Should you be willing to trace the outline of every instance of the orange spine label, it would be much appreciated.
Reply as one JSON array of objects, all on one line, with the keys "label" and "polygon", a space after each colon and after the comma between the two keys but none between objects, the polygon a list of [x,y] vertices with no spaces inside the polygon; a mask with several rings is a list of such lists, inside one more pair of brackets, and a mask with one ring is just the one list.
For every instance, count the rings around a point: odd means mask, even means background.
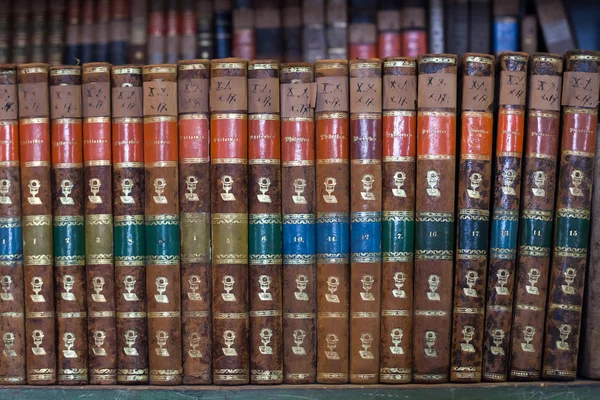
[{"label": "orange spine label", "polygon": [[348,119],[345,117],[317,120],[317,159],[339,159],[346,160],[349,158]]},{"label": "orange spine label", "polygon": [[248,138],[248,158],[251,160],[278,160],[281,158],[280,153],[280,122],[278,118],[273,118],[268,114],[262,114],[258,115],[251,115],[248,124],[249,133]]},{"label": "orange spine label", "polygon": [[113,147],[112,151],[114,164],[129,162],[143,162],[143,125],[140,118],[138,122],[127,122],[113,123]]},{"label": "orange spine label", "polygon": [[177,132],[177,120],[166,120],[160,119],[159,121],[146,122],[144,129],[144,156],[146,164],[160,161],[178,161]]},{"label": "orange spine label", "polygon": [[38,123],[24,124],[22,122],[19,128],[20,132],[20,151],[23,163],[38,161],[50,162],[50,132],[47,119],[42,119],[45,120]]},{"label": "orange spine label", "polygon": [[100,121],[86,121],[84,124],[83,129],[84,143],[83,141],[84,158],[86,162],[91,161],[111,161],[111,126],[109,117],[101,117],[99,118],[90,118],[93,119],[97,119]]},{"label": "orange spine label", "polygon": [[80,121],[75,122],[75,121],[64,122],[54,122],[52,125],[52,137],[56,139],[52,141],[52,164],[71,163],[83,163],[82,144],[82,125]]},{"label": "orange spine label", "polygon": [[[498,118],[497,152],[498,154],[507,153],[511,153],[511,155],[520,157],[523,149],[523,143],[525,116],[523,111],[519,110],[513,110],[501,109]],[[513,153],[519,153],[517,155]]]},{"label": "orange spine label", "polygon": [[434,156],[445,155],[450,155],[454,156],[456,152],[456,117],[453,115],[420,115],[418,117],[418,131],[420,136],[418,142],[418,155],[430,155]]},{"label": "orange spine label", "polygon": [[397,161],[396,157],[414,157],[416,150],[416,118],[414,112],[408,112],[396,111],[387,116],[384,111],[383,122],[383,153],[384,161]]},{"label": "orange spine label", "polygon": [[286,166],[286,163],[292,163],[298,161],[303,161],[308,160],[313,161],[315,157],[314,142],[314,122],[310,120],[303,121],[285,120],[282,123],[282,151],[283,165]]},{"label": "orange spine label", "polygon": [[0,127],[0,161],[4,162],[19,161],[18,131],[17,127],[17,122],[5,121]]},{"label": "orange spine label", "polygon": [[[218,114],[211,119],[211,145],[210,151],[212,160],[227,158],[236,159],[247,159],[247,123],[245,115],[237,114]],[[222,116],[226,116],[226,119],[221,119]]]},{"label": "orange spine label", "polygon": [[182,116],[179,121],[179,156],[182,161],[193,159],[197,162],[207,162],[209,155],[209,127],[208,120],[205,116],[196,114],[191,114]]},{"label": "orange spine label", "polygon": [[464,155],[470,155],[485,156],[487,160],[491,160],[492,150],[492,145],[493,119],[491,113],[471,112],[463,112],[462,117],[462,128],[463,132],[468,132],[468,134],[463,134],[461,142],[461,157]]}]

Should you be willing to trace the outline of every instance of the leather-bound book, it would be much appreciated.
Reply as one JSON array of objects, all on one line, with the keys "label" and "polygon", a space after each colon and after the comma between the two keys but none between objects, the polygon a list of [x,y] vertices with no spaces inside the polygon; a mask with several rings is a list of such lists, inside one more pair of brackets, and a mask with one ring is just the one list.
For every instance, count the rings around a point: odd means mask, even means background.
[{"label": "leather-bound book", "polygon": [[381,264],[382,158],[382,94],[381,63],[379,59],[350,60],[350,162],[351,176],[350,195],[351,199],[350,214],[351,231],[350,306],[350,366],[350,383],[379,383],[380,318],[381,298]]},{"label": "leather-bound book", "polygon": [[417,83],[417,72],[415,59],[410,58],[386,58],[383,63],[383,176],[382,253],[380,363],[380,383],[406,383],[411,381],[412,373],[413,266],[414,260],[414,220],[415,198],[416,137],[417,120],[416,115]]},{"label": "leather-bound book", "polygon": [[143,67],[144,160],[145,174],[145,223],[146,283],[148,326],[149,384],[166,385],[182,384],[181,294],[180,259],[179,205],[177,106],[177,66],[172,64],[148,65]]},{"label": "leather-bound book", "polygon": [[1,3],[2,7],[0,14],[0,63],[8,63],[12,56],[11,51],[11,39],[12,29],[10,21],[12,16],[10,10],[10,1],[5,0]]},{"label": "leather-bound book", "polygon": [[326,10],[327,18],[327,57],[331,59],[348,59],[348,29],[347,16],[348,12],[346,0],[327,0]]},{"label": "leather-bound book", "polygon": [[458,212],[456,254],[456,267],[454,277],[454,293],[451,359],[451,382],[479,382],[481,378],[481,365],[487,264],[488,258],[489,224],[489,214],[492,180],[491,172],[493,137],[494,66],[495,60],[494,56],[472,53],[467,53],[462,58],[462,72],[461,145],[458,175]]},{"label": "leather-bound book", "polygon": [[130,45],[130,55],[129,59],[132,64],[145,64],[147,60],[147,55],[148,51],[147,47],[148,33],[148,4],[147,0],[131,0],[129,11],[131,18],[129,35]]},{"label": "leather-bound book", "polygon": [[[576,47],[576,43],[575,39],[569,18],[565,9],[565,2],[561,0],[535,0],[535,6],[537,14],[547,51],[560,54]],[[593,9],[589,9],[590,14],[594,13]]]},{"label": "leather-bound book", "polygon": [[428,0],[428,25],[429,51],[433,54],[437,54],[444,53],[445,49],[445,33],[444,8],[444,4],[443,0]]},{"label": "leather-bound book", "polygon": [[232,53],[232,0],[216,0],[213,2],[214,10],[214,51],[213,58],[222,58],[231,57]]},{"label": "leather-bound book", "polygon": [[362,59],[373,58],[377,56],[377,1],[367,0],[349,0],[349,31],[348,35],[349,45],[349,59]]},{"label": "leather-bound book", "polygon": [[88,384],[88,356],[85,258],[84,197],[87,189],[84,183],[82,123],[81,69],[77,66],[50,67],[49,85],[50,89],[50,96],[52,172],[53,241],[54,251],[57,334],[58,372],[58,383],[68,385]]},{"label": "leather-bound book", "polygon": [[113,250],[112,183],[111,130],[111,109],[110,68],[108,63],[89,63],[82,66],[82,86],[84,173],[85,237],[88,319],[88,360],[91,384],[117,384],[117,371],[115,303],[115,290]]},{"label": "leather-bound book", "polygon": [[79,58],[79,44],[80,40],[79,35],[79,26],[81,19],[80,6],[81,0],[65,0],[66,4],[66,23],[63,22],[65,26],[64,31],[65,40],[64,57],[60,62],[68,65],[71,64],[75,64],[77,59]]},{"label": "leather-bound book", "polygon": [[325,24],[327,19],[325,17],[326,13],[325,0],[302,0],[302,8],[301,12],[302,18],[302,38],[301,38],[303,58],[307,62],[313,62],[327,58],[327,48]]},{"label": "leather-bound book", "polygon": [[492,0],[470,0],[470,11],[469,18],[470,22],[469,41],[469,51],[481,53],[490,53],[492,48],[491,34],[492,30]]},{"label": "leather-bound book", "polygon": [[439,383],[449,381],[450,345],[453,280],[455,201],[455,181],[457,85],[457,56],[443,55],[419,55],[418,96],[416,189],[415,226],[414,316],[413,321],[413,381],[420,383]]},{"label": "leather-bound book", "polygon": [[81,0],[80,5],[80,23],[78,26],[78,38],[79,42],[78,53],[78,59],[71,62],[73,64],[78,65],[94,61],[95,55],[96,26],[95,25],[97,15],[96,4],[96,0]]},{"label": "leather-bound book", "polygon": [[493,0],[493,52],[497,55],[505,51],[517,51],[519,46],[519,14],[520,0]]},{"label": "leather-bound book", "polygon": [[117,65],[127,64],[129,62],[130,40],[129,34],[130,24],[130,12],[129,7],[130,1],[112,0],[110,6],[109,39],[109,50],[108,59],[110,63]]},{"label": "leather-bound book", "polygon": [[445,3],[445,30],[444,34],[445,38],[445,51],[448,53],[453,53],[460,56],[469,50],[469,7],[468,0],[447,0]]},{"label": "leather-bound book", "polygon": [[378,56],[383,59],[389,57],[397,57],[401,55],[401,35],[400,31],[401,27],[400,1],[394,0],[379,0],[379,8],[377,16],[378,40]]},{"label": "leather-bound book", "polygon": [[169,63],[177,63],[180,55],[180,33],[182,30],[184,23],[186,26],[188,21],[184,20],[183,15],[180,15],[180,5],[181,1],[168,1],[166,7],[165,14],[165,37],[164,41],[165,51],[164,62]]},{"label": "leather-bound book", "polygon": [[249,61],[248,68],[248,152],[249,174],[248,190],[249,202],[249,272],[250,326],[250,376],[252,384],[275,384],[283,382],[282,291],[282,232],[281,209],[281,176],[279,78],[279,63],[275,60]]},{"label": "leather-bound book", "polygon": [[[165,62],[166,58],[166,7],[165,0],[149,0],[148,4],[147,25],[147,63],[157,64]],[[134,8],[131,12],[135,12]]]},{"label": "leather-bound book", "polygon": [[31,23],[30,42],[31,50],[30,61],[34,63],[43,63],[46,59],[46,38],[48,34],[47,18],[48,6],[46,0],[41,0],[31,2]]},{"label": "leather-bound book", "polygon": [[30,62],[31,45],[30,40],[30,19],[31,9],[29,1],[21,1],[19,2],[15,2],[8,7],[11,13],[11,20],[12,30],[11,34],[12,54],[11,61],[18,64],[28,62]]},{"label": "leather-bound book", "polygon": [[527,15],[522,19],[521,24],[521,36],[520,38],[521,50],[526,53],[532,54],[538,50],[538,25],[536,16],[532,14],[533,15]]},{"label": "leather-bound book", "polygon": [[45,64],[22,64],[18,69],[18,91],[21,176],[21,190],[23,235],[24,282],[26,321],[26,334],[27,349],[32,349],[26,352],[27,382],[31,385],[56,384],[56,347],[53,252],[52,231],[52,214],[49,97],[48,80],[49,67]]},{"label": "leather-bound book", "polygon": [[106,62],[109,60],[110,40],[110,36],[111,28],[110,24],[111,20],[111,0],[96,0],[95,9],[95,22],[94,27],[95,32],[93,56],[91,61]]},{"label": "leather-bound book", "polygon": [[521,176],[524,132],[527,67],[528,56],[524,53],[505,52],[499,56],[497,68],[500,74],[498,115],[497,119],[495,155],[495,169],[493,173],[494,187],[490,239],[489,262],[487,274],[487,286],[482,365],[482,376],[484,381],[506,381],[507,375],[512,315],[514,278],[516,265],[519,212],[521,188]]},{"label": "leather-bound book", "polygon": [[247,384],[249,380],[249,354],[248,245],[248,185],[247,84],[246,61],[238,58],[218,59],[211,62],[210,108],[211,114],[211,155],[211,208],[212,250],[213,354],[213,384],[226,385]]},{"label": "leather-bound book", "polygon": [[210,204],[209,113],[209,93],[210,61],[191,60],[180,62],[178,66],[179,130],[179,177],[181,232],[182,306],[182,320],[184,384],[206,384],[212,382],[212,331],[211,298],[210,229]]},{"label": "leather-bound book", "polygon": [[283,44],[282,29],[280,7],[280,0],[264,0],[255,4],[254,17],[255,53],[255,57],[259,59],[271,59],[282,60],[283,50]]},{"label": "leather-bound book", "polygon": [[316,189],[317,203],[317,319],[317,383],[348,383],[349,318],[349,260],[350,252],[349,233],[350,201],[349,135],[348,116],[349,112],[348,63],[344,60],[324,60],[315,62],[315,70],[317,91],[316,96]]},{"label": "leather-bound book", "polygon": [[510,354],[509,379],[518,380],[539,380],[541,370],[547,291],[550,264],[556,184],[556,178],[560,120],[560,95],[563,61],[561,56],[550,54],[532,54],[529,63],[529,101],[527,109],[527,119],[521,189],[522,203],[519,222],[519,248],[515,274],[514,303]]},{"label": "leather-bound book", "polygon": [[303,29],[302,0],[285,0],[281,8],[283,30],[282,34],[283,46],[283,55],[282,59],[288,62],[298,62],[303,60],[303,44],[302,46]]},{"label": "leather-bound book", "polygon": [[0,294],[0,331],[2,335],[2,362],[0,362],[0,383],[10,385],[26,383],[26,346],[24,286],[23,259],[23,233],[21,219],[21,186],[19,170],[19,138],[17,96],[17,70],[15,65],[0,65],[0,108],[0,235],[2,239],[0,246],[0,283],[2,290]]},{"label": "leather-bound book", "polygon": [[63,63],[63,54],[65,51],[65,26],[69,21],[65,24],[65,0],[48,1],[48,27],[44,37],[44,44],[47,58],[46,59],[50,65],[57,65]]},{"label": "leather-bound book", "polygon": [[[591,201],[594,169],[598,167],[594,165],[598,119],[598,102],[600,75],[600,52],[573,50],[564,54],[564,67],[562,91],[562,115],[563,123],[558,178],[557,199],[556,203],[554,244],[549,287],[542,370],[542,378],[556,380],[572,380],[576,378],[581,319],[589,242]],[[590,280],[590,296],[595,293],[594,280]],[[594,312],[593,303],[588,303],[588,310]],[[587,347],[594,356],[597,349]]]},{"label": "leather-bound book", "polygon": [[144,197],[145,191],[143,147],[142,68],[131,65],[112,67],[111,83],[112,91],[112,113],[113,201],[115,280],[115,292],[117,336],[117,357],[118,361],[117,382],[123,384],[148,384],[148,357],[147,334],[145,250],[144,211]]},{"label": "leather-bound book", "polygon": [[198,0],[196,3],[196,21],[197,27],[196,29],[197,33],[196,56],[202,59],[209,59],[213,58],[213,39],[214,41],[213,32],[213,7],[212,0]]},{"label": "leather-bound book", "polygon": [[232,27],[233,25],[233,56],[249,60],[254,59],[255,55],[254,21],[254,11],[251,0],[233,0]]},{"label": "leather-bound book", "polygon": [[403,0],[401,11],[401,55],[415,58],[428,52],[427,29],[427,18],[426,9],[422,1],[416,0]]},{"label": "leather-bound book", "polygon": [[283,343],[284,383],[315,383],[317,358],[316,345],[316,306],[317,308],[316,242],[315,155],[314,111],[311,104],[311,85],[314,79],[313,65],[304,63],[281,64],[280,76],[281,84],[282,186],[283,240]]},{"label": "leather-bound book", "polygon": [[179,59],[186,60],[192,60],[196,58],[197,45],[197,38],[196,5],[194,0],[182,0],[179,16],[180,19],[178,28],[179,32]]}]

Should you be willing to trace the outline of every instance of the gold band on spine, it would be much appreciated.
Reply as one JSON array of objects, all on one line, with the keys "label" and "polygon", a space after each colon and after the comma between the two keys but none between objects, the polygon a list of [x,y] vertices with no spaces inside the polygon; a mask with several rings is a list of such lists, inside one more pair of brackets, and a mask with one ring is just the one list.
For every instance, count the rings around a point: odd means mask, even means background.
[{"label": "gold band on spine", "polygon": [[381,119],[382,115],[379,113],[352,113],[350,117],[351,120],[366,120]]},{"label": "gold band on spine", "polygon": [[20,164],[18,160],[15,160],[11,161],[0,161],[0,167],[18,167]]},{"label": "gold band on spine", "polygon": [[235,113],[214,113],[212,114],[211,115],[211,120],[228,119],[247,119],[247,114]]},{"label": "gold band on spine", "polygon": [[50,72],[50,76],[64,76],[71,75],[80,76],[81,74],[81,69],[78,67],[72,67],[74,68],[55,69],[51,69]]},{"label": "gold band on spine", "polygon": [[144,66],[143,69],[143,74],[146,75],[146,74],[161,73],[176,74],[177,70],[177,66]]},{"label": "gold band on spine", "polygon": [[77,168],[81,168],[83,167],[83,163],[57,163],[52,165],[52,167],[55,169],[62,169]]},{"label": "gold band on spine", "polygon": [[256,63],[254,64],[249,64],[248,66],[248,70],[276,70],[280,69],[278,64],[268,63]]},{"label": "gold band on spine", "polygon": [[22,163],[21,167],[47,167],[51,166],[51,165],[50,161],[28,161],[30,162],[26,162]]},{"label": "gold band on spine", "polygon": [[248,160],[244,158],[213,158],[211,164],[247,164]]},{"label": "gold band on spine", "polygon": [[208,120],[208,118],[206,114],[183,114],[179,115],[179,120]]},{"label": "gold band on spine", "polygon": [[336,112],[332,113],[326,112],[328,113],[321,113],[316,116],[317,121],[318,120],[333,119],[344,119],[348,118],[348,113],[344,112]]},{"label": "gold band on spine", "polygon": [[415,111],[401,110],[389,110],[387,111],[383,111],[383,114],[382,112],[383,117],[413,117],[417,116]]},{"label": "gold band on spine", "polygon": [[19,120],[20,125],[37,124],[48,124],[50,121],[50,119],[46,117],[38,117],[34,118],[23,118]]},{"label": "gold band on spine", "polygon": [[83,68],[83,73],[107,73],[108,71],[108,67],[106,66],[95,66],[91,67],[87,67]]},{"label": "gold band on spine", "polygon": [[208,158],[182,158],[179,160],[179,164],[195,164],[206,163],[210,162],[210,158],[206,157]]},{"label": "gold band on spine", "polygon": [[366,62],[364,63],[350,63],[350,70],[369,69],[378,69],[382,66],[379,62]]},{"label": "gold band on spine", "polygon": [[114,75],[129,74],[141,74],[142,72],[142,68],[140,67],[114,67],[112,70],[112,74]]},{"label": "gold band on spine", "polygon": [[18,123],[18,121],[16,120],[0,120],[0,126],[8,126],[17,125]]},{"label": "gold band on spine", "polygon": [[313,68],[311,67],[285,67],[280,69],[281,74],[290,73],[308,73],[313,72]]},{"label": "gold band on spine", "polygon": [[470,62],[483,63],[493,65],[495,59],[491,56],[468,56],[464,58],[466,62]]},{"label": "gold band on spine", "polygon": [[121,117],[119,118],[113,118],[112,121],[113,124],[122,123],[133,123],[131,124],[141,123],[143,122],[143,118],[129,117]]},{"label": "gold band on spine", "polygon": [[121,163],[117,163],[113,164],[113,169],[128,168],[142,168],[144,167],[144,163],[142,162],[123,162]]},{"label": "gold band on spine", "polygon": [[382,64],[384,68],[399,67],[415,67],[416,65],[415,61],[407,60],[395,60],[391,61],[386,61]]},{"label": "gold band on spine", "polygon": [[202,70],[207,69],[207,66],[205,64],[199,63],[196,63],[192,64],[181,64],[177,67],[180,71],[193,70]]},{"label": "gold band on spine", "polygon": [[283,121],[290,122],[313,122],[314,120],[314,118],[310,117],[285,117],[280,119]]},{"label": "gold band on spine", "polygon": [[109,160],[90,160],[92,161],[88,161],[84,162],[84,166],[88,167],[93,166],[109,166],[111,165],[111,161]]},{"label": "gold band on spine", "polygon": [[249,114],[248,116],[248,120],[266,120],[279,121],[280,119],[279,115],[277,114],[266,114],[262,113],[264,114]]},{"label": "gold band on spine", "polygon": [[29,74],[44,73],[48,73],[48,67],[21,67],[17,70],[19,74]]},{"label": "gold band on spine", "polygon": [[145,163],[145,167],[148,168],[160,168],[173,167],[177,167],[179,162],[175,161],[157,161],[155,162],[149,163]]},{"label": "gold band on spine", "polygon": [[144,117],[143,120],[144,124],[151,123],[155,123],[160,122],[158,123],[169,122],[177,122],[177,117],[175,116],[154,116],[150,117]]},{"label": "gold band on spine", "polygon": [[440,111],[418,111],[418,115],[423,116],[442,117],[451,117],[456,115],[456,113],[454,112]]},{"label": "gold band on spine", "polygon": [[82,119],[80,118],[57,118],[59,119],[54,119],[51,121],[53,125],[60,124],[80,124],[82,123]]},{"label": "gold band on spine", "polygon": [[86,117],[88,118],[84,118],[84,122],[87,123],[109,123],[111,122],[111,118],[109,117]]},{"label": "gold band on spine", "polygon": [[451,57],[435,56],[425,56],[420,59],[419,60],[419,64],[432,63],[443,63],[456,64],[457,60],[456,59]]},{"label": "gold band on spine", "polygon": [[212,64],[211,69],[241,69],[245,70],[247,68],[246,67],[245,63],[227,62],[217,62]]}]

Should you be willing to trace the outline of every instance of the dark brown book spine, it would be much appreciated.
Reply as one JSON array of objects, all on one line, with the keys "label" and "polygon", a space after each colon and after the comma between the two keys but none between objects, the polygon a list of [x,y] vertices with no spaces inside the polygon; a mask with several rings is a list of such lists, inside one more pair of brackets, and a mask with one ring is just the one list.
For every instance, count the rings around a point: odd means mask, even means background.
[{"label": "dark brown book spine", "polygon": [[86,273],[88,292],[88,360],[91,384],[117,384],[117,345],[115,311],[115,296],[113,238],[112,192],[111,122],[110,117],[111,111],[110,68],[107,63],[89,63],[82,66],[83,141],[84,157]]},{"label": "dark brown book spine", "polygon": [[84,199],[85,193],[83,162],[81,68],[77,66],[61,67],[50,68],[50,101],[52,152],[52,183],[55,283],[57,324],[58,384],[79,385],[88,383],[88,356],[85,257]]},{"label": "dark brown book spine", "polygon": [[146,0],[131,0],[130,12],[131,18],[129,37],[130,45],[130,62],[134,64],[145,64],[147,60],[148,48],[147,50],[148,30],[148,22],[149,16],[147,12],[148,10],[148,5]]},{"label": "dark brown book spine", "polygon": [[10,58],[12,57],[11,50],[11,37],[12,33],[11,26],[11,16],[10,7],[11,3],[10,0],[3,0],[0,4],[0,63],[8,63]]},{"label": "dark brown book spine", "polygon": [[445,51],[449,53],[454,53],[460,55],[468,51],[469,41],[469,7],[468,0],[447,0],[445,3],[445,28],[444,32],[445,40]]},{"label": "dark brown book spine", "polygon": [[62,60],[60,60],[58,64],[63,63],[67,65],[75,64],[80,56],[80,48],[79,25],[81,21],[80,4],[82,0],[66,0],[66,17],[67,19],[64,30],[65,42],[64,56]]},{"label": "dark brown book spine", "polygon": [[27,361],[27,380],[29,385],[56,384],[56,342],[52,227],[51,169],[49,101],[48,78],[49,67],[45,64],[24,64],[18,67],[19,127],[20,145],[23,240],[26,245],[23,249],[25,271],[24,280],[26,319]]},{"label": "dark brown book spine", "polygon": [[529,99],[523,168],[522,191],[522,203],[519,225],[519,248],[515,276],[514,303],[509,378],[517,380],[539,380],[541,370],[543,338],[552,241],[552,233],[556,186],[557,159],[560,129],[560,109],[559,96],[562,85],[562,57],[550,54],[535,54],[530,57],[529,71]]},{"label": "dark brown book spine", "polygon": [[492,34],[492,6],[493,0],[470,0],[469,22],[470,26],[469,33],[469,51],[473,52],[490,53],[492,49],[491,42]]},{"label": "dark brown book spine", "polygon": [[210,97],[211,119],[211,216],[212,238],[212,290],[213,312],[213,383],[225,385],[245,384],[249,383],[249,351],[248,246],[248,213],[247,84],[246,61],[238,58],[217,59],[211,62],[211,88]]},{"label": "dark brown book spine", "polygon": [[111,85],[112,89],[112,120],[113,198],[115,277],[115,291],[117,335],[117,357],[118,361],[117,382],[125,384],[148,384],[148,345],[147,326],[144,213],[144,172],[143,121],[142,100],[143,96],[142,79],[142,68],[131,65],[112,67]]},{"label": "dark brown book spine", "polygon": [[165,0],[150,0],[148,4],[147,25],[147,62],[157,64],[165,62],[167,49],[166,48],[166,38],[165,38],[167,26],[167,13]]},{"label": "dark brown book spine", "polygon": [[531,54],[538,51],[538,24],[537,19],[535,15],[527,15],[522,19],[521,24],[521,49],[523,52]]},{"label": "dark brown book spine", "polygon": [[248,62],[248,117],[249,209],[249,279],[250,317],[250,376],[252,384],[275,384],[283,382],[282,290],[281,172],[279,82],[279,63],[275,60],[261,60]]},{"label": "dark brown book spine", "polygon": [[562,54],[567,51],[576,47],[575,39],[565,8],[565,2],[560,0],[535,0],[535,6],[538,19],[540,24],[547,50],[554,53]]},{"label": "dark brown book spine", "polygon": [[47,62],[51,65],[58,65],[63,63],[63,55],[65,51],[65,25],[69,23],[69,21],[65,22],[65,4],[64,0],[53,0],[48,2],[48,27],[45,46],[47,47]]},{"label": "dark brown book spine", "polygon": [[360,59],[373,58],[377,56],[377,6],[374,2],[367,0],[351,0],[349,6],[349,29],[348,36],[349,48],[348,52],[349,59]]},{"label": "dark brown book spine", "polygon": [[94,55],[96,36],[95,34],[96,30],[96,19],[101,16],[97,14],[96,5],[96,0],[81,0],[80,7],[80,12],[81,22],[78,27],[79,48],[78,49],[78,58],[72,61],[73,64],[86,63],[90,62],[94,60]]},{"label": "dark brown book spine", "polygon": [[525,114],[526,83],[528,54],[507,52],[498,57],[500,76],[499,95],[499,109],[497,119],[495,157],[494,186],[492,220],[490,227],[490,244],[487,280],[486,306],[483,344],[482,375],[484,381],[505,381],[507,376],[513,303],[513,292],[517,250],[518,225],[521,187],[521,176]]},{"label": "dark brown book spine", "polygon": [[451,356],[451,382],[479,382],[481,378],[481,368],[486,276],[488,256],[489,226],[489,212],[492,180],[491,173],[493,137],[494,63],[495,57],[482,54],[467,53],[462,59],[462,78],[461,146],[458,176],[458,214],[456,252],[456,268],[454,278],[453,322]]},{"label": "dark brown book spine", "polygon": [[255,4],[254,21],[254,31],[256,47],[256,58],[261,59],[272,59],[281,60],[283,55],[282,18],[280,10],[280,0],[272,0],[266,1],[264,0]]},{"label": "dark brown book spine", "polygon": [[166,5],[165,16],[165,33],[164,44],[165,48],[164,55],[164,62],[171,63],[177,63],[180,55],[180,38],[181,28],[184,22],[181,18],[182,16],[180,6],[181,1],[168,1]]},{"label": "dark brown book spine", "polygon": [[386,58],[383,64],[383,187],[382,197],[383,203],[382,228],[382,290],[380,366],[380,383],[407,383],[412,379],[413,293],[414,238],[415,180],[416,154],[416,133],[417,123],[416,108],[417,90],[416,61],[411,58]]},{"label": "dark brown book spine", "polygon": [[[109,58],[110,35],[111,29],[110,25],[111,21],[111,0],[96,0],[95,11],[95,22],[94,27],[95,33],[93,43],[93,50],[92,61],[98,61],[107,62]],[[127,0],[123,0],[124,3]]]},{"label": "dark brown book spine", "polygon": [[41,0],[37,1],[33,1],[31,9],[31,34],[30,38],[31,54],[30,56],[31,62],[38,63],[43,63],[46,59],[46,38],[48,33],[47,28],[47,4],[45,0]]},{"label": "dark brown book spine", "polygon": [[326,10],[327,20],[327,57],[331,59],[348,59],[348,25],[347,18],[348,10],[346,0],[327,0],[327,6]]},{"label": "dark brown book spine", "polygon": [[28,62],[30,61],[30,44],[29,40],[30,14],[30,6],[28,1],[20,1],[12,4],[11,10],[12,16],[12,54],[11,61],[18,64]]},{"label": "dark brown book spine", "polygon": [[179,132],[179,177],[181,232],[182,296],[182,319],[184,384],[207,384],[212,382],[212,326],[211,303],[210,225],[210,170],[209,147],[210,140],[209,127],[209,93],[210,61],[191,60],[180,62],[178,66]]},{"label": "dark brown book spine", "polygon": [[283,246],[283,340],[284,383],[315,383],[317,357],[316,346],[316,306],[317,308],[316,242],[315,154],[314,112],[311,106],[311,86],[314,79],[313,64],[295,63],[281,65],[281,78],[282,178]]},{"label": "dark brown book spine", "polygon": [[413,378],[415,382],[439,383],[449,381],[451,320],[453,283],[455,200],[456,117],[457,101],[457,57],[453,55],[424,55],[419,57],[417,133],[417,161],[416,184],[416,197],[414,303],[413,340]]},{"label": "dark brown book spine", "polygon": [[196,10],[197,34],[197,57],[204,59],[212,59],[213,57],[214,40],[213,33],[213,6],[211,0],[198,0]]},{"label": "dark brown book spine", "polygon": [[195,2],[192,0],[182,0],[181,4],[179,28],[179,59],[186,60],[192,60],[196,58],[196,44],[197,28],[196,17]]},{"label": "dark brown book spine", "polygon": [[130,40],[129,36],[130,22],[130,0],[111,0],[110,9],[108,61],[115,65],[121,65],[129,63],[129,56]]},{"label": "dark brown book spine", "polygon": [[325,0],[302,0],[302,9],[301,13],[302,17],[302,52],[304,61],[309,62],[314,62],[318,60],[324,60],[327,56],[327,50],[325,25],[326,21],[325,16]]},{"label": "dark brown book spine", "polygon": [[303,60],[303,29],[302,0],[286,0],[282,6],[281,14],[282,12],[283,38],[283,59],[287,62],[298,62]]},{"label": "dark brown book spine", "polygon": [[0,295],[0,330],[2,337],[2,352],[0,360],[0,383],[12,385],[26,383],[26,355],[25,320],[24,315],[25,307],[23,281],[23,233],[21,219],[21,199],[19,165],[19,139],[17,97],[17,70],[15,65],[0,65],[0,146],[0,235],[2,239],[0,245],[0,284],[2,291]]},{"label": "dark brown book spine", "polygon": [[381,302],[381,229],[382,193],[382,94],[381,63],[379,59],[350,60],[350,163],[351,182],[350,189],[351,258],[350,279],[350,331],[349,370],[351,383],[379,383],[380,314]]},{"label": "dark brown book spine", "polygon": [[317,382],[322,383],[348,383],[349,363],[349,328],[348,319],[350,282],[349,264],[350,250],[349,236],[350,198],[349,138],[348,115],[349,111],[348,64],[347,60],[325,60],[316,62],[315,69],[317,90],[316,97],[316,136],[317,240],[317,305],[318,309],[317,336],[318,349],[317,364]]},{"label": "dark brown book spine", "polygon": [[233,3],[232,22],[233,32],[233,56],[249,60],[254,59],[256,53],[255,48],[254,25],[254,10],[251,6],[250,2],[242,0],[234,0]]},{"label": "dark brown book spine", "polygon": [[580,331],[590,227],[590,214],[594,166],[598,117],[598,102],[600,75],[600,52],[573,50],[564,55],[564,68],[562,92],[562,109],[563,125],[555,220],[554,251],[551,270],[546,321],[542,375],[543,379],[564,380],[572,380],[576,378]]}]

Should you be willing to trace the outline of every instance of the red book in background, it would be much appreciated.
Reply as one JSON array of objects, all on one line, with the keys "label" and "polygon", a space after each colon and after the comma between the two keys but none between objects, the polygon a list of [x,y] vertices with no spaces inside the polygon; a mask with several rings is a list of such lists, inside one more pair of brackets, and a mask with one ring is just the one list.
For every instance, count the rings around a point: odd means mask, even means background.
[{"label": "red book in background", "polygon": [[233,19],[233,56],[243,58],[247,60],[255,59],[254,23],[254,11],[250,0],[234,0]]},{"label": "red book in background", "polygon": [[179,2],[175,1],[168,1],[165,15],[166,27],[165,49],[166,63],[177,63],[179,56],[179,45],[180,41],[179,34],[180,23]]},{"label": "red book in background", "polygon": [[[148,11],[147,26],[148,30],[147,39],[147,57],[146,62],[152,64],[159,64],[165,62],[165,40],[166,24],[165,5],[163,0],[150,0],[148,7]],[[135,14],[135,8],[131,11]],[[134,62],[138,62],[137,58]]]},{"label": "red book in background", "polygon": [[395,0],[382,0],[377,15],[378,41],[378,57],[383,58],[400,56],[401,52],[401,34],[400,32],[401,24],[400,3]]},{"label": "red book in background", "polygon": [[180,20],[179,23],[179,59],[184,60],[188,60],[196,58],[196,48],[197,40],[196,36],[197,28],[196,19],[195,0],[183,0],[181,3],[181,8],[179,16]]},{"label": "red book in background", "polygon": [[404,0],[401,9],[401,52],[402,56],[413,57],[417,57],[428,52],[427,43],[427,23],[426,10],[424,4],[418,0]]},{"label": "red book in background", "polygon": [[376,58],[377,54],[377,9],[371,0],[350,0],[350,12],[349,19],[350,23],[349,32],[349,59],[357,59]]}]

